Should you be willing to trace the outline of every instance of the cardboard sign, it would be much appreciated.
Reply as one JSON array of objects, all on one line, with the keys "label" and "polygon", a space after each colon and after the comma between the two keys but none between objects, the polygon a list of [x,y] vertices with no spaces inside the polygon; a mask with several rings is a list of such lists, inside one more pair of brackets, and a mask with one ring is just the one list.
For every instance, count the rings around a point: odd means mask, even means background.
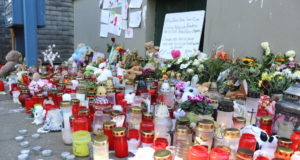
[{"label": "cardboard sign", "polygon": [[205,11],[192,11],[188,12],[174,13],[166,14],[164,24],[162,36],[160,46],[159,57],[165,59],[172,59],[171,50],[181,50],[181,57],[189,57],[195,54],[199,47],[203,26]]}]

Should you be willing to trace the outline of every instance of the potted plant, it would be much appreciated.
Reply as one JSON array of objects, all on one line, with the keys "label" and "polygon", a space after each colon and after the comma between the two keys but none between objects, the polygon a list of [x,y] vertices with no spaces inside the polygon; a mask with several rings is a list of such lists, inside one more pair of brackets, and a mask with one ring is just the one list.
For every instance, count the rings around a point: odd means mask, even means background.
[{"label": "potted plant", "polygon": [[212,100],[199,94],[193,97],[189,96],[188,98],[189,99],[184,102],[180,104],[181,109],[185,111],[187,113],[187,117],[191,123],[195,123],[200,120],[203,119],[208,119],[213,120],[212,115],[213,111],[213,107],[209,104],[213,101]]}]

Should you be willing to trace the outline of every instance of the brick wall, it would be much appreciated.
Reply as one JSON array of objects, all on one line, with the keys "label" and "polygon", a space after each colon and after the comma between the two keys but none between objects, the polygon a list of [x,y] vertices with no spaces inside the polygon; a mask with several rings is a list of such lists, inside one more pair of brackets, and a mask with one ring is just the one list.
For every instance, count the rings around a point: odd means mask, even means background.
[{"label": "brick wall", "polygon": [[[73,17],[73,0],[45,0],[46,6],[45,16],[46,20],[46,26],[38,30],[38,39],[39,55],[41,58],[41,51],[45,50],[49,44],[56,44],[56,48],[53,50],[60,53],[61,57],[60,61],[69,58],[73,51],[73,39],[74,29],[73,24],[74,26]],[[0,16],[0,57],[4,55],[9,51],[10,47],[10,34],[8,29],[4,28],[4,16]],[[3,14],[4,9],[3,8],[3,2],[4,1],[0,0],[0,8],[1,14]]]}]

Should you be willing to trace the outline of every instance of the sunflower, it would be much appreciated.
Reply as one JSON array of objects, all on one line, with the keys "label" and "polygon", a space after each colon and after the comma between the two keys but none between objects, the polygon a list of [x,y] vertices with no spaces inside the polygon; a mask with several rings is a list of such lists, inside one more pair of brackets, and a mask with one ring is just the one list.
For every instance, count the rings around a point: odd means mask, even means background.
[{"label": "sunflower", "polygon": [[244,57],[240,59],[244,62],[243,63],[248,65],[253,66],[254,59]]}]

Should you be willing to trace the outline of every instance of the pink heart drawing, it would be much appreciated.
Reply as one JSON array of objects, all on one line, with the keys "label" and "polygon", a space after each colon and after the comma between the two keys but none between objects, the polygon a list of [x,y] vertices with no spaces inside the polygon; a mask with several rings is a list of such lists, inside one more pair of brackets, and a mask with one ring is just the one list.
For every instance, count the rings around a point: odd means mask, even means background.
[{"label": "pink heart drawing", "polygon": [[179,58],[181,55],[181,51],[179,50],[173,50],[172,49],[171,54],[173,58],[174,59]]}]

